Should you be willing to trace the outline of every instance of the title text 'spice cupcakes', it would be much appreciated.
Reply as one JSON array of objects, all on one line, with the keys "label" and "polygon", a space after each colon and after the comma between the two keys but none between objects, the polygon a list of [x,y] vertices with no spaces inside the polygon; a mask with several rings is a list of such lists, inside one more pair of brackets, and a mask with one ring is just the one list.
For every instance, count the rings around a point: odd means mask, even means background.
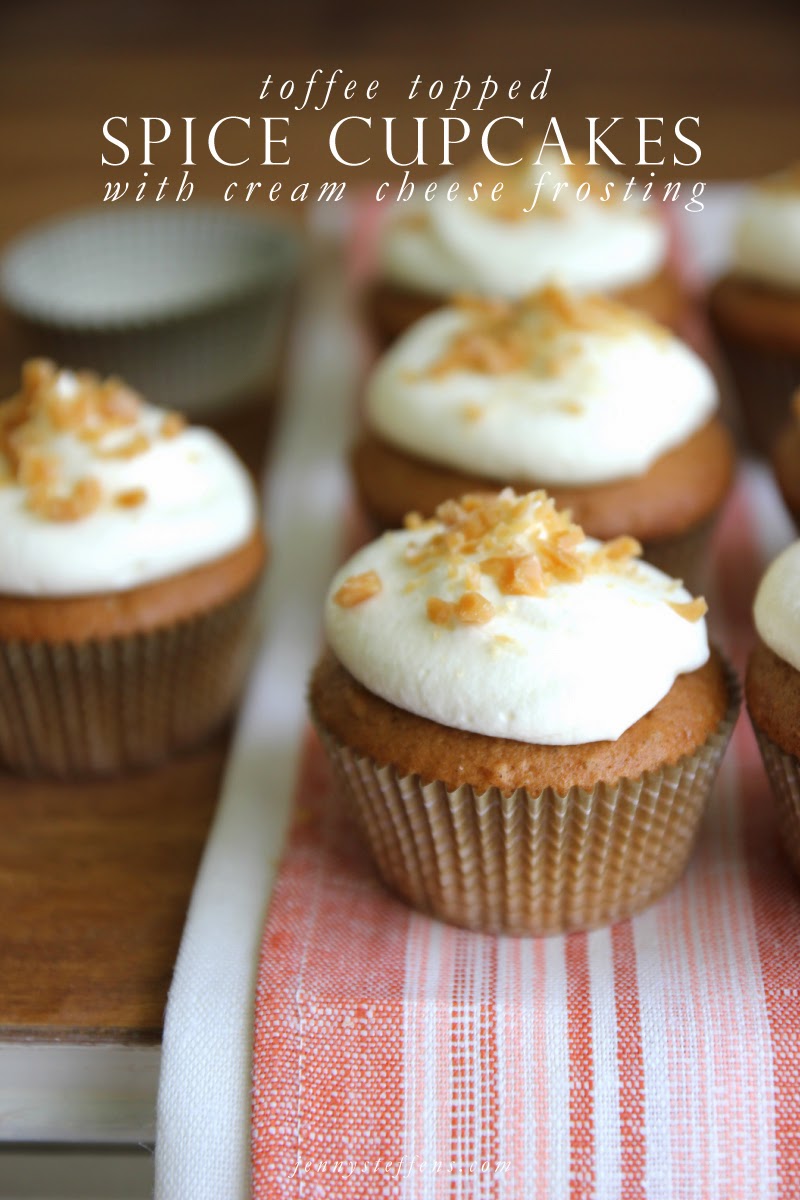
[{"label": "title text 'spice cupcakes'", "polygon": [[759,642],[749,661],[746,682],[746,700],[765,765],[777,801],[779,822],[784,843],[796,871],[800,874],[800,542],[794,542],[770,565],[759,586],[754,607],[754,616]]},{"label": "title text 'spice cupcakes'", "polygon": [[440,507],[436,520],[384,535],[358,552],[335,576],[324,612],[329,649],[314,673],[310,697],[313,715],[385,880],[413,905],[442,919],[484,930],[541,934],[600,924],[638,911],[669,888],[682,872],[736,713],[736,686],[707,640],[703,603],[662,573],[636,560],[633,540],[593,541],[556,509],[543,491],[519,497],[509,490],[494,498],[468,496]]},{"label": "title text 'spice cupcakes'", "polygon": [[[625,200],[626,179],[597,166],[565,165],[560,151],[545,150],[538,165],[529,146],[518,166],[493,170],[504,188],[497,201],[490,200],[492,179],[487,179],[487,163],[473,164],[453,176],[463,184],[476,177],[486,182],[474,203],[466,185],[452,202],[446,199],[445,180],[431,201],[416,198],[398,205],[385,226],[379,252],[379,280],[370,297],[372,317],[379,336],[387,343],[420,317],[461,292],[513,300],[552,282],[579,292],[606,292],[674,328],[686,310],[686,295],[668,264],[668,234],[657,208],[634,195]],[[586,181],[592,190],[580,199],[578,189]]]},{"label": "title text 'spice cupcakes'", "polygon": [[384,526],[398,525],[406,511],[417,510],[427,517],[446,499],[470,491],[498,489],[508,484],[522,491],[544,486],[590,535],[607,539],[627,532],[641,541],[647,558],[702,591],[702,566],[707,558],[707,535],[731,481],[734,459],[731,437],[716,416],[718,398],[715,382],[705,363],[680,340],[639,314],[602,297],[581,297],[550,287],[518,302],[465,301],[428,315],[406,332],[378,363],[366,386],[366,433],[354,451],[353,470],[366,509]]},{"label": "title text 'spice cupcakes'", "polygon": [[201,739],[225,719],[242,681],[248,627],[265,553],[253,488],[246,470],[222,441],[206,429],[187,427],[180,416],[149,405],[118,380],[58,369],[43,359],[25,364],[20,392],[0,405],[0,760],[10,768],[67,775],[116,770],[152,763]]},{"label": "title text 'spice cupcakes'", "polygon": [[800,162],[756,186],[745,201],[735,238],[731,270],[713,287],[709,299],[710,315],[734,375],[752,445],[761,453],[768,454],[787,419],[790,396],[800,382]]}]

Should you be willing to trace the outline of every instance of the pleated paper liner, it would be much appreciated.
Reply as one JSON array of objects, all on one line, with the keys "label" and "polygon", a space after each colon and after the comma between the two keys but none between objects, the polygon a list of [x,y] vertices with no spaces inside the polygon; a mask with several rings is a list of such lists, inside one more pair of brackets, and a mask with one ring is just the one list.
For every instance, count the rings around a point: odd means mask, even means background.
[{"label": "pleated paper liner", "polygon": [[77,777],[154,765],[204,739],[225,720],[235,702],[243,680],[258,583],[254,583],[219,606],[147,633],[79,642],[0,642],[0,764],[21,773]]},{"label": "pleated paper liner", "polygon": [[590,791],[573,787],[564,796],[549,788],[536,796],[521,788],[507,796],[494,788],[480,794],[466,784],[450,792],[442,782],[424,783],[418,775],[402,776],[394,768],[356,754],[318,723],[319,732],[384,882],[416,909],[449,923],[479,931],[521,935],[547,935],[600,926],[635,914],[674,886],[688,862],[698,827],[740,707],[740,687],[734,672],[726,666],[730,703],[724,718],[702,746],[673,765],[630,779],[598,784]]},{"label": "pleated paper liner", "polygon": [[748,439],[753,450],[760,455],[769,456],[779,434],[790,419],[790,404],[792,393],[800,384],[800,356],[774,351],[761,350],[736,340],[717,329],[717,335],[721,343],[736,389]]},{"label": "pleated paper liner", "polygon": [[763,761],[776,800],[779,830],[784,847],[796,872],[800,877],[800,760],[795,756],[786,752],[764,733],[750,715]]}]

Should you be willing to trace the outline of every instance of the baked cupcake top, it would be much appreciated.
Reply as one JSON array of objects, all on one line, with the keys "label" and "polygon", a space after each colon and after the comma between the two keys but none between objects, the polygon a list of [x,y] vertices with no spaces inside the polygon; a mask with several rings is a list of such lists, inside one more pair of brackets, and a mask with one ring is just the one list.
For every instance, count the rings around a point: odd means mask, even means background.
[{"label": "baked cupcake top", "polygon": [[[624,201],[626,179],[596,166],[564,165],[560,151],[545,150],[538,166],[534,160],[539,151],[527,148],[519,165],[499,170],[482,161],[439,182],[437,193],[429,202],[416,196],[401,206],[385,228],[380,248],[380,264],[383,277],[401,286],[438,295],[464,291],[515,298],[553,281],[583,291],[614,290],[645,281],[662,269],[668,251],[665,225],[635,195]],[[452,202],[446,199],[447,186],[458,180],[462,188]],[[470,198],[472,180],[481,179],[485,185],[474,202]],[[494,182],[504,183],[498,201],[489,199]],[[584,181],[591,185],[589,195],[579,200],[577,190]],[[540,178],[544,180],[534,207],[528,213]],[[567,185],[553,198],[559,184]],[[489,178],[486,171],[494,171],[497,179]]]},{"label": "baked cupcake top", "polygon": [[603,543],[587,538],[542,490],[521,496],[508,489],[495,496],[469,496],[441,505],[433,522],[410,516],[405,530],[388,533],[358,551],[336,574],[326,601],[325,626],[331,648],[344,667],[366,688],[400,708],[457,729],[533,743],[563,745],[615,739],[651,709],[668,692],[679,674],[702,667],[709,655],[703,599],[693,599],[680,583],[637,559],[641,547],[630,537]]},{"label": "baked cupcake top", "polygon": [[622,305],[601,297],[580,297],[550,286],[516,303],[467,300],[436,311],[413,325],[380,360],[366,387],[367,422],[379,436],[408,452],[449,467],[500,480],[528,480],[537,484],[590,485],[642,474],[662,455],[701,428],[715,411],[718,391],[712,374],[700,357],[667,331]]},{"label": "baked cupcake top", "polygon": [[800,290],[800,161],[784,170],[768,177],[750,190],[744,202],[734,239],[733,254],[733,267],[736,272],[766,284],[793,290]]},{"label": "baked cupcake top", "polygon": [[800,671],[800,541],[795,541],[770,564],[759,585],[754,604],[754,621],[759,636],[769,649],[795,669]]},{"label": "baked cupcake top", "polygon": [[56,597],[121,591],[149,583],[210,561],[239,547],[255,532],[258,518],[256,497],[247,471],[226,444],[209,430],[187,426],[181,416],[145,403],[137,393],[115,378],[102,380],[92,373],[59,370],[47,360],[37,359],[23,365],[21,391],[0,404],[0,594]]}]

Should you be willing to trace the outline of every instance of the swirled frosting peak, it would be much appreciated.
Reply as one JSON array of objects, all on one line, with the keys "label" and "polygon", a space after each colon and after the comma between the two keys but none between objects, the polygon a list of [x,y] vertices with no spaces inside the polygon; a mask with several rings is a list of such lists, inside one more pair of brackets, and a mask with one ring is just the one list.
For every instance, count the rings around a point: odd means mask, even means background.
[{"label": "swirled frosting peak", "polygon": [[771,563],[760,583],[754,603],[754,619],[757,631],[762,640],[775,654],[797,670],[800,670],[800,541],[795,541]]},{"label": "swirled frosting peak", "polygon": [[717,406],[717,389],[709,368],[687,345],[644,317],[606,298],[578,295],[550,286],[518,302],[469,300],[439,310],[412,326],[379,362],[366,388],[368,422],[379,437],[413,455],[488,479],[543,484],[591,485],[642,474],[660,457],[703,427]]},{"label": "swirled frosting peak", "polygon": [[35,359],[24,364],[20,391],[0,404],[0,594],[43,596],[85,595],[129,589],[199,565],[237,548],[253,533],[257,522],[256,499],[247,472],[227,445],[209,430],[187,427],[181,415],[151,406],[117,378],[102,380],[92,373],[59,370],[47,360]]},{"label": "swirled frosting peak", "polygon": [[[483,161],[440,181],[436,195],[429,201],[415,197],[400,206],[387,223],[379,250],[383,276],[399,285],[438,295],[467,291],[514,298],[552,281],[583,291],[615,290],[645,281],[663,268],[667,253],[667,235],[663,222],[635,196],[625,199],[626,179],[597,166],[585,167],[564,162],[559,150],[527,146],[522,149],[520,164],[498,171]],[[454,182],[461,188],[452,201],[445,198]],[[490,198],[495,183],[504,185],[497,201]],[[471,188],[478,179],[485,185],[475,196]],[[588,186],[589,194],[577,194],[582,184]]]},{"label": "swirled frosting peak", "polygon": [[700,667],[709,658],[703,599],[693,599],[678,582],[637,559],[641,547],[630,537],[603,543],[590,539],[542,491],[519,495],[508,489],[494,496],[476,495],[443,504],[432,522],[411,515],[405,530],[389,533],[357,552],[335,577],[326,603],[326,630],[331,647],[346,669],[364,686],[400,708],[454,728],[539,744],[577,744],[616,738],[657,704],[681,673]]}]

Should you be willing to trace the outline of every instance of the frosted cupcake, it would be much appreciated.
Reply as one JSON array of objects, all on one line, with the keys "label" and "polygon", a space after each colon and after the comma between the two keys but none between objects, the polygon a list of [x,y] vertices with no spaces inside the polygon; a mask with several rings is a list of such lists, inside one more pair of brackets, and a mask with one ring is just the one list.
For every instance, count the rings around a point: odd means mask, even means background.
[{"label": "frosted cupcake", "polygon": [[710,314],[734,376],[751,442],[757,452],[768,454],[787,419],[790,395],[800,383],[800,162],[755,186],[745,200],[735,237],[731,270],[716,283],[709,296]]},{"label": "frosted cupcake", "polygon": [[637,561],[634,540],[593,541],[556,509],[543,491],[519,497],[509,490],[496,497],[467,497],[442,505],[435,520],[384,535],[358,552],[333,579],[324,612],[329,649],[314,673],[310,696],[312,712],[385,881],[415,907],[456,924],[492,931],[541,934],[597,925],[637,911],[664,893],[682,872],[736,713],[735,685],[706,639],[705,604],[658,570]]},{"label": "frosted cupcake", "polygon": [[249,621],[265,555],[256,499],[248,474],[224,442],[205,429],[188,427],[180,416],[151,406],[118,380],[61,370],[42,359],[24,364],[21,391],[0,406],[0,761],[8,768],[69,776],[150,764],[205,737],[228,716],[242,679]]},{"label": "frosted cupcake", "polygon": [[770,565],[759,586],[754,605],[754,619],[759,641],[750,658],[746,680],[746,700],[764,762],[777,802],[779,821],[783,841],[796,871],[800,874],[800,542],[794,542]]},{"label": "frosted cupcake", "polygon": [[[490,168],[484,160],[452,176],[463,188],[452,203],[444,198],[450,180],[441,180],[436,196],[430,201],[415,197],[406,204],[397,204],[385,227],[379,249],[378,282],[370,297],[370,311],[380,339],[387,344],[420,317],[459,293],[515,300],[552,282],[579,292],[604,292],[675,328],[686,310],[686,296],[668,264],[668,238],[665,225],[652,207],[633,196],[624,201],[626,179],[596,166],[564,165],[559,151],[544,151],[540,166],[534,160],[540,149],[529,147],[522,149],[522,163],[507,169]],[[464,182],[482,179],[486,185],[473,203]],[[497,202],[489,199],[492,182],[502,182],[503,189]],[[588,180],[592,189],[587,199],[577,199],[577,188]],[[544,180],[534,207],[530,208],[540,178]],[[556,198],[558,184],[565,185]],[[487,175],[494,169],[496,180]]]},{"label": "frosted cupcake", "polygon": [[629,533],[643,543],[646,558],[702,590],[709,530],[731,483],[734,455],[730,436],[717,418],[717,387],[705,363],[679,339],[634,311],[603,298],[578,296],[550,287],[516,303],[471,301],[445,307],[418,322],[380,359],[365,388],[365,433],[353,455],[353,470],[364,507],[383,526],[397,526],[406,511],[417,510],[428,518],[445,499],[470,491],[498,489],[508,484],[522,491],[543,487],[593,536],[605,539]]}]

